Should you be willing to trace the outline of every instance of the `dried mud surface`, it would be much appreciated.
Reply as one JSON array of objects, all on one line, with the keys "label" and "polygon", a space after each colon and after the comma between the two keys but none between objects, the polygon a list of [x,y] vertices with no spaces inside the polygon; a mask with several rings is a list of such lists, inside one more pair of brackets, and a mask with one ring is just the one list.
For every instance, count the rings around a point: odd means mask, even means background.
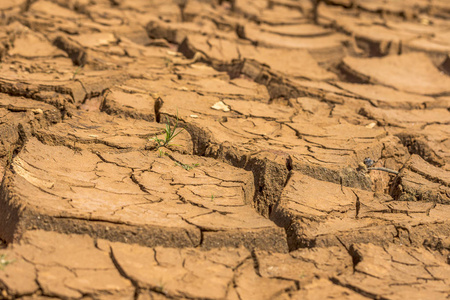
[{"label": "dried mud surface", "polygon": [[[0,6],[0,299],[390,299],[450,299],[450,5],[447,0],[382,1],[218,0],[2,0]],[[167,129],[178,133],[170,143],[162,145]]]}]

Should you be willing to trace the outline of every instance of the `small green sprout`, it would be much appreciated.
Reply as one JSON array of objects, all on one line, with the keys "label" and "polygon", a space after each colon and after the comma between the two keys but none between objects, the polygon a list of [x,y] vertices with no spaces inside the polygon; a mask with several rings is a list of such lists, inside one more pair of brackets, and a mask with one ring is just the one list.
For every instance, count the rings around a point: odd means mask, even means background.
[{"label": "small green sprout", "polygon": [[211,201],[214,201],[215,196],[213,195],[211,195]]},{"label": "small green sprout", "polygon": [[82,66],[78,66],[76,70],[74,72],[72,76],[71,80],[75,80],[75,79],[79,72],[82,68]]},{"label": "small green sprout", "polygon": [[10,260],[6,259],[6,254],[2,254],[1,256],[0,254],[0,270],[4,270],[5,267],[10,264],[14,262],[16,260],[14,259]]},{"label": "small green sprout", "polygon": [[13,151],[11,150],[9,150],[7,156],[7,160],[9,164],[11,164],[13,160]]},{"label": "small green sprout", "polygon": [[179,145],[171,144],[170,143],[176,136],[184,130],[183,128],[181,129],[177,132],[176,131],[178,127],[178,111],[177,114],[176,121],[173,127],[171,125],[169,118],[166,116],[167,123],[165,129],[164,128],[165,135],[164,139],[161,139],[156,136],[152,138],[158,145],[158,149],[161,147],[166,147],[170,145],[176,146],[180,146]]},{"label": "small green sprout", "polygon": [[164,59],[166,68],[170,66],[172,64],[172,60],[168,58],[166,58]]},{"label": "small green sprout", "polygon": [[159,293],[166,294],[165,283],[162,283],[162,282],[158,285],[160,286],[155,287],[155,291]]},{"label": "small green sprout", "polygon": [[159,153],[159,157],[164,157],[162,156],[167,155],[167,153],[161,149],[158,149]]},{"label": "small green sprout", "polygon": [[180,166],[184,168],[185,170],[189,171],[195,168],[196,167],[200,166],[199,165],[198,163],[190,164],[192,165],[180,163],[179,162],[175,162],[175,166]]}]

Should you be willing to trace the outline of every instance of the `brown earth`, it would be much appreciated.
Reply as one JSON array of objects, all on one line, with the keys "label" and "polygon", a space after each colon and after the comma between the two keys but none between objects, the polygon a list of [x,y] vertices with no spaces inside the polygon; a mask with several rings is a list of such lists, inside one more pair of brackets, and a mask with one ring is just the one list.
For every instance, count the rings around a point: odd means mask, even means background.
[{"label": "brown earth", "polygon": [[[0,299],[399,299],[450,299],[450,3],[445,0],[384,1],[316,0],[1,0],[0,13]],[[176,138],[164,144],[165,132],[175,129]]]}]

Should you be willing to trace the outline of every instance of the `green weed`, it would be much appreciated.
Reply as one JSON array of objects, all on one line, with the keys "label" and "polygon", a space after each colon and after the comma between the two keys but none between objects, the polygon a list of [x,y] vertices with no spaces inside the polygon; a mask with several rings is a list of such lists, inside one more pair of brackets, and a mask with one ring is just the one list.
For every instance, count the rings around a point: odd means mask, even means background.
[{"label": "green weed", "polygon": [[75,80],[75,79],[79,72],[82,68],[82,66],[78,66],[77,68],[73,73],[71,80]]},{"label": "green weed", "polygon": [[165,133],[164,139],[161,139],[156,136],[152,138],[158,145],[157,148],[166,147],[170,145],[175,146],[180,146],[175,144],[171,144],[171,141],[180,133],[184,130],[183,128],[177,131],[178,125],[178,113],[177,111],[176,121],[173,127],[172,127],[169,119],[166,115],[166,120],[167,120],[165,129],[164,130],[164,135]]},{"label": "green weed", "polygon": [[166,68],[170,66],[172,64],[172,60],[168,58],[166,58],[164,59]]},{"label": "green weed", "polygon": [[158,149],[159,153],[159,157],[164,157],[162,156],[167,155],[167,153],[161,149]]},{"label": "green weed", "polygon": [[160,286],[155,287],[155,291],[159,293],[166,294],[165,283],[162,283],[162,282],[158,285]]},{"label": "green weed", "polygon": [[13,151],[11,150],[9,150],[7,156],[7,160],[9,165],[11,165],[13,160]]},{"label": "green weed", "polygon": [[200,166],[199,165],[198,163],[190,164],[192,165],[180,163],[179,162],[175,162],[175,166],[180,166],[184,168],[185,170],[189,171],[195,168],[196,167]]},{"label": "green weed", "polygon": [[6,259],[6,254],[1,254],[0,257],[0,270],[4,270],[5,267],[10,264],[14,262],[15,260],[16,259],[8,260],[10,259]]}]

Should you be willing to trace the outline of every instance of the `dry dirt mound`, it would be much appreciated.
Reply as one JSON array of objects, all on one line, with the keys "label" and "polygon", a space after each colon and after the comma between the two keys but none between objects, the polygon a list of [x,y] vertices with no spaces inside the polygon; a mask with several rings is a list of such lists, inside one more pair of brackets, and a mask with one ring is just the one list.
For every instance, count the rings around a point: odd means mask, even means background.
[{"label": "dry dirt mound", "polygon": [[383,1],[312,0],[154,1],[132,0],[2,0],[0,10],[0,298],[9,299],[403,299],[446,299],[450,297],[450,7],[446,0]]}]

